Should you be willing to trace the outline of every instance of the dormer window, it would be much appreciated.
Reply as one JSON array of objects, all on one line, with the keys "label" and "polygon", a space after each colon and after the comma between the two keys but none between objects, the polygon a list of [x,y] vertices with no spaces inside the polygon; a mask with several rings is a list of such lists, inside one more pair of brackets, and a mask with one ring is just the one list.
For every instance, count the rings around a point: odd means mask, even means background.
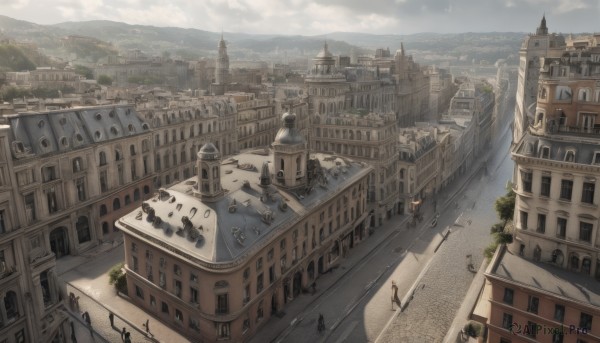
[{"label": "dormer window", "polygon": [[43,182],[48,182],[56,179],[56,168],[53,166],[42,167],[42,174]]},{"label": "dormer window", "polygon": [[550,148],[546,146],[545,146],[541,148],[540,153],[540,158],[543,158],[548,159],[550,156]]},{"label": "dormer window", "polygon": [[570,150],[566,152],[565,157],[565,161],[568,162],[574,162],[575,154],[575,152],[571,150]]},{"label": "dormer window", "polygon": [[600,165],[600,151],[599,153],[598,151],[594,153],[594,155],[593,159],[592,164]]}]

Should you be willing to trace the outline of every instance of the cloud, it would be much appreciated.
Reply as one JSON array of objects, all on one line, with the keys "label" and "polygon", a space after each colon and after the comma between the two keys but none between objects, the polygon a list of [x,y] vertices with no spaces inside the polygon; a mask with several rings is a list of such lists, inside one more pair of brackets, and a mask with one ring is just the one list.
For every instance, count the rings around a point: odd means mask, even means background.
[{"label": "cloud", "polygon": [[38,0],[34,3],[29,0],[0,0],[0,13],[15,18],[42,24],[49,24],[64,21],[77,21],[103,19],[135,24],[189,27],[213,31],[229,31],[255,33],[299,34],[304,35],[326,34],[333,31],[407,34],[426,31],[430,32],[505,31],[532,32],[538,24],[542,14],[546,13],[550,28],[565,32],[595,31],[600,2],[588,0],[370,0],[159,0]]}]

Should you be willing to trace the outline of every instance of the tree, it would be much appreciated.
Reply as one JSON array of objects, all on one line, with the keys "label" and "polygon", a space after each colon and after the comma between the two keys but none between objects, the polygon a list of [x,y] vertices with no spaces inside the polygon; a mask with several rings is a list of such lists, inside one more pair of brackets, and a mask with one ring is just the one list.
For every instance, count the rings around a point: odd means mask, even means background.
[{"label": "tree", "polygon": [[98,84],[108,86],[112,85],[113,80],[112,79],[112,78],[107,75],[103,74],[101,75],[99,75],[97,80]]},{"label": "tree", "polygon": [[127,294],[127,282],[125,273],[123,271],[124,263],[119,263],[111,268],[109,272],[109,284],[114,285],[117,291],[123,293]]},{"label": "tree", "polygon": [[81,65],[75,65],[74,68],[74,70],[76,74],[85,76],[86,78],[92,80],[93,78],[93,71],[91,68]]},{"label": "tree", "polygon": [[510,220],[512,220],[514,212],[515,204],[515,199],[516,195],[511,187],[508,191],[506,195],[498,198],[495,203],[495,208],[498,215],[500,219],[504,221],[504,226]]}]

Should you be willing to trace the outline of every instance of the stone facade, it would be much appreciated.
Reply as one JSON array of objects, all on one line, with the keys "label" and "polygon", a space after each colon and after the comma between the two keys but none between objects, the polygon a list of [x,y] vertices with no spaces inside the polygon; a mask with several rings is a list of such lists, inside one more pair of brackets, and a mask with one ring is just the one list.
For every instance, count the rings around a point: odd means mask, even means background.
[{"label": "stone facade", "polygon": [[124,233],[129,294],[134,302],[195,341],[212,342],[223,340],[242,341],[249,339],[271,317],[278,314],[301,293],[310,291],[311,285],[320,274],[328,270],[351,248],[367,237],[368,221],[366,190],[372,168],[346,159],[314,153],[308,154],[307,143],[295,126],[296,116],[287,112],[283,117],[284,127],[280,129],[273,143],[273,151],[268,154],[247,152],[223,161],[215,145],[207,144],[198,153],[198,176],[163,190],[130,214],[123,217],[118,224]]}]

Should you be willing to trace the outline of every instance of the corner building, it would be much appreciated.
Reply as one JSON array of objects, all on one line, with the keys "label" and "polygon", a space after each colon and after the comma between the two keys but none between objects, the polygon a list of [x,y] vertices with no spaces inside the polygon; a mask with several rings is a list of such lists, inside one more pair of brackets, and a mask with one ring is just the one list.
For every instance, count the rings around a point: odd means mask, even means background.
[{"label": "corner building", "polygon": [[369,166],[342,158],[310,152],[306,141],[296,128],[296,116],[287,112],[283,117],[283,123],[274,140],[272,151],[266,153],[263,149],[251,151],[222,160],[218,149],[211,143],[205,144],[198,153],[197,176],[158,192],[155,196],[118,221],[117,225],[123,232],[129,295],[133,302],[181,332],[194,342],[212,342],[226,340],[237,342],[249,339],[272,316],[284,310],[286,306],[310,287],[320,274],[327,271],[366,235],[368,228],[367,195],[368,177],[372,170]]}]

